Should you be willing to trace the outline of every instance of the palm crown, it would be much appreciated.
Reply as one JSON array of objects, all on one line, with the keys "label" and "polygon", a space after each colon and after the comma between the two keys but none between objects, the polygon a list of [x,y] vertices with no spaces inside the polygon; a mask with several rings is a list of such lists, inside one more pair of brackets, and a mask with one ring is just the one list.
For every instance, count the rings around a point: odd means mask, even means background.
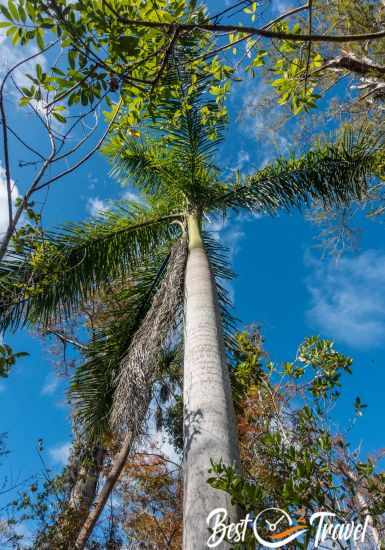
[{"label": "palm crown", "polygon": [[369,178],[375,175],[378,162],[377,151],[362,140],[355,142],[350,134],[335,144],[321,146],[298,158],[280,159],[240,181],[224,182],[218,168],[214,163],[214,154],[220,140],[223,128],[216,126],[216,139],[209,138],[213,131],[202,123],[202,103],[200,98],[185,110],[178,121],[172,120],[173,110],[166,108],[158,115],[164,129],[139,140],[125,136],[120,132],[112,138],[104,151],[113,158],[112,173],[123,182],[129,182],[136,186],[142,195],[143,202],[123,201],[92,219],[78,224],[69,224],[58,230],[47,233],[40,242],[35,239],[33,248],[26,244],[22,254],[10,252],[1,268],[2,296],[0,324],[2,329],[13,327],[35,319],[44,322],[62,312],[68,315],[77,311],[81,303],[88,299],[95,290],[135,269],[159,247],[168,246],[180,238],[189,214],[196,213],[201,221],[210,214],[226,215],[233,210],[247,209],[251,212],[274,214],[281,208],[287,209],[309,204],[314,198],[325,206],[344,204],[352,200],[360,200],[366,195]]}]

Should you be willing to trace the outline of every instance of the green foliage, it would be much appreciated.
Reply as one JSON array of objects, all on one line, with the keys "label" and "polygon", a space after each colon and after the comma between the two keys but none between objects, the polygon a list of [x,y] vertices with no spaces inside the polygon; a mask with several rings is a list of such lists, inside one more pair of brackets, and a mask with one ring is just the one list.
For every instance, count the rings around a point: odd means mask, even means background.
[{"label": "green foliage", "polygon": [[311,368],[315,373],[310,384],[310,390],[314,397],[319,398],[336,398],[340,395],[337,390],[341,385],[340,379],[343,372],[351,373],[351,369],[352,359],[348,358],[342,354],[334,350],[333,342],[329,340],[322,340],[317,337],[306,338],[303,344],[299,348],[297,358],[297,362],[301,363],[300,367],[294,365],[289,363],[285,363],[285,373],[294,377],[299,378],[305,374],[306,369]]},{"label": "green foliage", "polygon": [[[278,50],[282,55],[277,58],[273,67],[273,72],[277,77],[271,83],[279,96],[278,104],[282,105],[289,102],[292,111],[295,116],[303,110],[307,111],[316,106],[316,100],[321,96],[314,92],[316,81],[313,75],[315,70],[319,69],[322,65],[323,61],[322,57],[319,52],[308,51],[301,43],[286,40],[282,40],[278,46]],[[277,24],[274,28],[278,31],[297,34],[301,33],[301,26],[297,22],[290,30],[289,23],[282,22]]]},{"label": "green foliage", "polygon": [[181,453],[183,450],[183,399],[181,395],[175,397],[175,402],[169,407],[167,409],[164,416],[163,426],[165,430],[169,437],[170,441],[176,450],[176,451]]},{"label": "green foliage", "polygon": [[230,208],[243,208],[247,207],[254,211],[274,213],[281,208],[299,207],[303,204],[308,205],[314,200],[319,201],[325,207],[335,205],[348,204],[352,199],[361,200],[367,195],[370,179],[376,174],[381,156],[381,152],[374,148],[372,142],[362,135],[355,139],[351,132],[347,132],[334,144],[320,145],[299,158],[279,159],[263,169],[248,177],[243,184],[236,185],[227,193],[218,198],[217,207]]},{"label": "green foliage", "polygon": [[[295,361],[278,366],[267,361],[258,332],[242,332],[235,337],[239,348],[233,355],[232,380],[236,410],[238,415],[241,449],[241,474],[236,473],[233,467],[220,462],[212,462],[208,482],[213,487],[231,494],[232,501],[240,506],[242,518],[249,512],[253,518],[259,511],[271,507],[280,507],[293,516],[298,515],[307,519],[315,511],[329,509],[348,521],[363,514],[362,504],[355,501],[358,490],[364,494],[368,512],[374,515],[375,526],[382,527],[381,516],[385,510],[384,488],[385,474],[379,470],[372,459],[361,461],[357,452],[351,452],[341,432],[335,430],[330,414],[331,407],[338,397],[342,381],[342,374],[351,372],[352,360],[334,349],[332,342],[315,337],[307,338],[299,348]],[[251,530],[247,530],[247,538],[244,545],[234,545],[234,549],[255,548],[255,540]],[[358,397],[355,403],[355,412],[364,410]],[[296,541],[294,548],[303,549],[302,542]]]},{"label": "green foliage", "polygon": [[[111,0],[108,4],[100,0],[69,2],[60,0],[51,5],[41,0],[10,0],[0,8],[4,20],[1,24],[13,45],[28,49],[32,43],[41,51],[54,48],[61,52],[45,70],[38,62],[27,76],[30,81],[30,86],[25,85],[21,90],[20,105],[24,107],[35,101],[48,97],[48,111],[59,123],[65,123],[71,108],[88,109],[106,101],[112,111],[118,95],[122,97],[126,109],[121,119],[126,126],[135,127],[142,118],[152,113],[158,104],[173,99],[178,90],[178,82],[170,79],[172,62],[179,50],[192,54],[192,49],[203,51],[210,45],[210,40],[206,33],[181,33],[173,38],[171,33],[162,28],[129,24],[124,20],[166,23],[193,23],[205,19],[204,9],[184,0],[156,0],[150,7],[147,1],[128,2]],[[198,79],[203,75],[210,75],[216,78],[223,92],[220,97],[216,92],[215,99],[223,106],[224,95],[229,91],[233,70],[217,60],[215,69],[203,59],[196,59],[193,64],[189,59],[189,71]],[[192,81],[191,88],[196,86]]]},{"label": "green foliage", "polygon": [[109,281],[125,275],[137,266],[143,256],[150,253],[156,247],[176,237],[180,231],[177,225],[168,223],[179,216],[170,213],[148,208],[134,203],[128,204],[122,203],[112,210],[99,214],[98,219],[78,224],[72,224],[32,242],[30,248],[23,251],[23,255],[15,254],[2,264],[1,273],[3,287],[2,318],[1,322],[3,327],[10,325],[14,327],[28,319],[38,319],[44,324],[63,313],[69,315],[78,309],[80,304],[89,298],[95,290],[95,285],[104,285]]},{"label": "green foliage", "polygon": [[28,356],[29,354],[25,352],[13,352],[12,348],[8,345],[3,342],[0,346],[0,377],[4,378],[8,377],[10,370],[16,363],[17,359]]},{"label": "green foliage", "polygon": [[232,356],[233,360],[230,370],[232,391],[233,401],[237,412],[241,411],[243,398],[250,389],[258,386],[264,376],[261,360],[266,356],[262,349],[262,342],[260,334],[256,331],[251,334],[248,331],[240,332],[235,335],[235,343]]}]

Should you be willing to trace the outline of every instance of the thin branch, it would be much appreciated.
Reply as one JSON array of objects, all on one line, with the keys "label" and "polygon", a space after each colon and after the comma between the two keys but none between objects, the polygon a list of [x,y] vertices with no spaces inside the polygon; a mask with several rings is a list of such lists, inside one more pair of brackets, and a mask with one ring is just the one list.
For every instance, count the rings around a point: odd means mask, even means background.
[{"label": "thin branch", "polygon": [[13,129],[12,127],[8,125],[7,128],[10,133],[27,149],[32,153],[39,157],[43,162],[46,158],[39,152],[31,146],[24,141]]},{"label": "thin branch", "polygon": [[74,338],[69,337],[65,334],[57,330],[49,328],[45,328],[44,330],[44,334],[49,334],[55,336],[63,342],[63,344],[69,344],[74,346],[78,348],[83,351],[85,351],[88,349],[87,345],[83,344],[76,339]]},{"label": "thin branch", "polygon": [[66,97],[77,88],[80,86],[94,73],[98,66],[98,64],[95,64],[82,79],[81,79],[68,89],[64,91],[57,96],[49,103],[44,107],[48,110],[52,105],[53,105],[59,101],[60,101]]},{"label": "thin branch", "polygon": [[156,453],[146,452],[142,451],[140,452],[136,452],[135,455],[136,456],[142,455],[151,457],[155,457],[159,458],[162,462],[167,462],[174,465],[175,466],[179,469],[181,468],[181,464],[171,460],[171,459],[165,457],[164,455]]},{"label": "thin branch", "polygon": [[0,112],[2,125],[3,143],[3,149],[5,168],[6,185],[7,189],[8,213],[8,228],[13,225],[12,187],[9,152],[7,116],[4,105],[4,89],[7,80],[18,67],[44,53],[59,41],[55,41],[45,48],[18,62],[11,67],[6,73],[0,85]]},{"label": "thin branch", "polygon": [[71,155],[79,149],[84,143],[90,139],[95,132],[97,128],[98,122],[98,116],[96,116],[96,119],[95,124],[87,134],[81,138],[78,142],[73,148],[66,152],[62,154],[55,157],[52,161],[52,163],[62,160],[67,157]]},{"label": "thin branch", "polygon": [[53,177],[35,188],[34,191],[37,191],[47,186],[75,170],[88,160],[102,145],[110,130],[115,121],[120,110],[123,100],[121,97],[117,105],[116,111],[113,116],[102,136],[99,140],[95,147],[88,152],[85,156],[72,166]]},{"label": "thin branch", "polygon": [[4,106],[3,97],[3,85],[0,92],[0,110],[3,132],[3,149],[5,165],[6,186],[7,190],[8,214],[8,227],[12,225],[13,218],[12,197],[12,187],[10,171],[9,151],[8,140],[8,134],[7,127],[8,129],[6,114]]},{"label": "thin branch", "polygon": [[385,37],[385,30],[370,33],[347,35],[327,35],[286,33],[278,31],[272,31],[262,28],[234,25],[220,25],[204,23],[189,24],[177,23],[171,23],[130,19],[121,15],[105,0],[104,3],[117,18],[123,23],[127,25],[164,30],[176,28],[180,31],[185,31],[204,30],[213,33],[231,33],[236,32],[251,35],[257,35],[268,38],[289,40],[299,42],[305,42],[309,41],[316,42],[331,42],[338,43],[358,41],[374,40]]},{"label": "thin branch", "polygon": [[[305,94],[307,90],[307,88],[308,78],[311,58],[312,44],[310,40],[308,44],[308,49],[306,65],[305,74]],[[309,0],[308,5],[309,14],[308,19],[309,31],[309,35],[312,35],[312,4],[313,0]]]},{"label": "thin branch", "polygon": [[[267,29],[284,19],[302,11],[309,8],[307,3],[305,5],[294,8],[287,11],[276,18],[267,23],[262,29]],[[213,50],[194,59],[195,61],[208,58],[221,52],[242,42],[248,38],[248,36],[242,37],[233,42],[217,48]]]}]

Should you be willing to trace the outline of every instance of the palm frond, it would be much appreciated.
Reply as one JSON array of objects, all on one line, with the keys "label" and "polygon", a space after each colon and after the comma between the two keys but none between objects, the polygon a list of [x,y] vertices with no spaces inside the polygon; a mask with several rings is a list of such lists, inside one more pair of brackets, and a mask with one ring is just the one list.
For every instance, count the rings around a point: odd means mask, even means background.
[{"label": "palm frond", "polygon": [[136,333],[126,354],[121,363],[121,367],[116,380],[117,384],[115,392],[111,420],[112,425],[119,434],[127,433],[137,436],[140,432],[146,417],[151,395],[151,383],[159,373],[160,362],[159,360],[165,347],[182,320],[183,304],[184,274],[187,257],[187,239],[183,237],[173,246],[165,275],[162,282],[140,327]]},{"label": "palm frond", "polygon": [[90,297],[95,290],[128,273],[139,264],[144,255],[148,255],[157,247],[176,238],[180,233],[179,225],[170,223],[179,217],[169,211],[165,214],[158,210],[132,203],[117,206],[113,209],[99,214],[97,218],[78,224],[72,224],[49,234],[31,249],[25,249],[23,255],[14,255],[0,265],[0,328],[16,327],[28,321],[37,321],[43,324],[53,320],[58,320],[58,315],[70,316]]},{"label": "palm frond", "polygon": [[74,406],[76,415],[83,429],[92,440],[99,441],[111,429],[109,424],[115,386],[115,379],[119,371],[119,366],[131,343],[134,335],[137,331],[151,306],[151,302],[159,287],[166,271],[170,255],[170,248],[166,246],[160,248],[149,257],[145,258],[139,267],[131,272],[128,278],[115,282],[111,289],[100,294],[99,298],[103,305],[103,313],[87,347],[84,363],[79,366],[72,378],[69,391],[69,397]]},{"label": "palm frond", "polygon": [[186,52],[175,51],[169,63],[167,74],[168,84],[165,88],[167,95],[159,99],[156,111],[144,127],[141,139],[133,138],[120,127],[111,136],[103,151],[112,159],[112,174],[124,184],[130,183],[147,194],[156,195],[157,200],[163,196],[175,196],[175,190],[182,191],[189,202],[197,205],[203,202],[205,190],[216,182],[219,171],[214,162],[214,155],[219,144],[223,138],[225,118],[220,116],[220,108],[208,92],[207,75],[194,75],[184,67],[180,57],[186,58]]},{"label": "palm frond", "polygon": [[164,147],[160,147],[158,143],[149,139],[139,141],[132,138],[124,137],[119,139],[118,147],[112,150],[115,152],[112,164],[111,175],[116,178],[123,184],[127,184],[132,183],[137,189],[142,190],[150,195],[158,193],[160,186],[166,181],[175,173],[174,159],[171,150]]},{"label": "palm frond", "polygon": [[364,139],[354,140],[349,132],[341,141],[333,145],[326,145],[309,152],[297,159],[279,159],[270,165],[247,178],[245,184],[234,186],[231,191],[222,193],[216,201],[216,207],[222,210],[231,209],[248,208],[253,211],[273,213],[281,208],[300,207],[308,204],[313,200],[319,201],[325,206],[346,204],[354,200],[362,200],[366,195],[370,179],[374,176],[377,163],[377,151]]}]

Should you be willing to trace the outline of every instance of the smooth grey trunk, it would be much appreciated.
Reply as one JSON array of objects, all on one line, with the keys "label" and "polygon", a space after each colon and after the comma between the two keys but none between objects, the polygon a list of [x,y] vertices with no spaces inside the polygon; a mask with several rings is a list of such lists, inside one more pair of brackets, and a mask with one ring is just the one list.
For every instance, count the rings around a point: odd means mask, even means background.
[{"label": "smooth grey trunk", "polygon": [[[207,482],[209,476],[210,458],[238,468],[239,462],[238,441],[228,368],[224,359],[224,348],[223,335],[217,305],[216,287],[210,269],[207,255],[200,236],[199,220],[193,215],[188,219],[189,237],[189,250],[185,278],[184,408],[184,473],[183,546],[184,550],[202,550],[207,547],[207,541],[210,534],[206,521],[209,513],[214,509],[220,507],[225,508],[234,521],[237,515],[236,508],[231,505],[230,497],[227,493],[211,488]],[[226,543],[217,548],[227,548]]]}]

